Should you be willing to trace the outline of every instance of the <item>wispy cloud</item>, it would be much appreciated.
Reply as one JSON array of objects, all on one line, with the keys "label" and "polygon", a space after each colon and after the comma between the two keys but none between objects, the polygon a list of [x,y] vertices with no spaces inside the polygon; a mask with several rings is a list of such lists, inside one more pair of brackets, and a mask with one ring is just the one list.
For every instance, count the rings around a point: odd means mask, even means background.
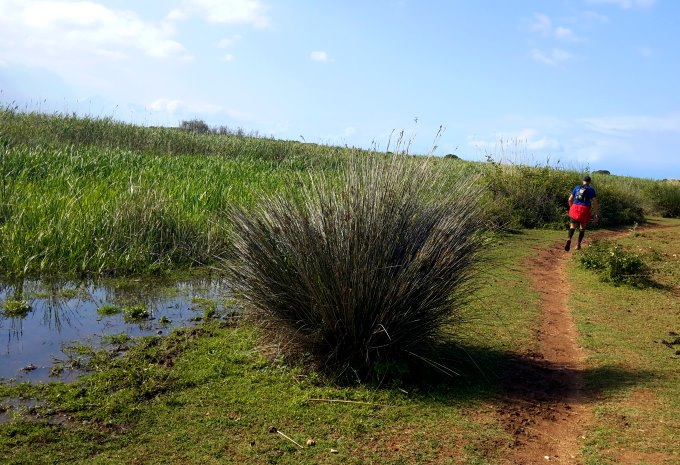
[{"label": "wispy cloud", "polygon": [[653,49],[645,47],[638,47],[636,50],[639,55],[646,58],[652,57],[655,53]]},{"label": "wispy cloud", "polygon": [[587,0],[587,3],[594,4],[609,4],[617,6],[623,9],[640,8],[648,8],[652,7],[656,4],[656,0]]},{"label": "wispy cloud", "polygon": [[165,98],[161,98],[154,101],[148,105],[148,108],[153,111],[162,112],[168,112],[173,113],[177,111],[180,107],[182,103],[180,100],[174,100]]},{"label": "wispy cloud", "polygon": [[562,144],[556,138],[543,134],[537,128],[526,128],[518,131],[504,131],[496,132],[488,138],[481,139],[477,137],[469,137],[467,142],[468,146],[488,151],[503,152],[497,155],[509,155],[516,156],[518,151],[523,152],[527,150],[532,151],[538,151],[559,152],[563,150]]},{"label": "wispy cloud", "polygon": [[266,13],[266,8],[261,0],[184,0],[179,8],[174,9],[168,14],[167,19],[175,21],[180,21],[188,18],[192,16],[198,16],[211,23],[226,24],[249,24],[258,28],[265,28],[269,25],[270,21]]},{"label": "wispy cloud", "polygon": [[234,44],[242,39],[242,36],[237,34],[229,38],[225,38],[221,40],[217,43],[217,47],[220,48],[224,48],[232,46]]},{"label": "wispy cloud", "polygon": [[532,18],[529,22],[529,28],[533,31],[538,33],[544,37],[556,39],[565,42],[580,42],[584,40],[577,36],[572,29],[559,25],[554,25],[552,20],[548,15],[541,13],[534,13]]},{"label": "wispy cloud", "polygon": [[549,16],[541,13],[534,13],[533,18],[530,22],[530,28],[535,31],[547,36],[552,32],[552,22]]},{"label": "wispy cloud", "polygon": [[592,11],[585,11],[583,14],[584,18],[589,21],[594,22],[607,23],[609,22],[609,18],[605,15]]},{"label": "wispy cloud", "polygon": [[186,113],[193,113],[214,114],[226,111],[222,107],[209,103],[204,103],[186,102],[178,99],[160,98],[147,105],[147,108],[152,111],[159,112],[177,113],[181,112]]},{"label": "wispy cloud", "polygon": [[321,62],[327,62],[329,59],[328,54],[324,51],[312,51],[310,54],[310,59],[314,61]]},{"label": "wispy cloud", "polygon": [[87,1],[69,2],[65,1],[3,0],[0,5],[0,52],[7,60],[26,65],[43,65],[50,63],[82,61],[87,62],[98,59],[121,60],[136,52],[160,59],[170,58],[187,60],[191,58],[185,47],[173,38],[174,30],[168,25],[146,22],[141,19],[132,11],[111,9],[97,3]]},{"label": "wispy cloud", "polygon": [[530,51],[530,55],[535,61],[551,66],[556,67],[565,62],[571,59],[573,56],[571,53],[565,50],[555,48],[546,53],[538,49],[533,49]]},{"label": "wispy cloud", "polygon": [[554,30],[554,34],[557,39],[568,42],[579,42],[583,40],[577,37],[571,29],[565,27],[559,26]]},{"label": "wispy cloud", "polygon": [[578,120],[593,131],[609,135],[623,135],[642,132],[659,132],[680,133],[680,113],[673,113],[663,116],[635,115],[603,117],[585,118]]}]

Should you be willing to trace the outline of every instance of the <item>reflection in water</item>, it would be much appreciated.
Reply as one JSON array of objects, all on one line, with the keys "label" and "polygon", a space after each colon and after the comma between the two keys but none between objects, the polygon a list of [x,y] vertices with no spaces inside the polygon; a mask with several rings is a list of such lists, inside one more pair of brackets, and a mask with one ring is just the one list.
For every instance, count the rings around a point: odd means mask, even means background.
[{"label": "reflection in water", "polygon": [[[0,380],[9,379],[36,381],[48,379],[53,360],[64,358],[63,349],[65,345],[76,343],[101,343],[102,337],[123,333],[133,336],[156,334],[162,333],[172,328],[189,324],[203,313],[201,306],[208,302],[217,310],[217,315],[234,310],[229,308],[230,296],[228,283],[221,279],[202,278],[182,281],[171,281],[159,279],[132,280],[112,279],[79,282],[63,280],[44,281],[32,280],[0,283],[0,341],[5,342],[0,345]],[[103,317],[97,311],[101,306],[110,305],[122,308],[142,305],[152,314],[149,320],[137,322],[127,322],[121,313]],[[23,317],[11,317],[4,314],[3,309],[7,301],[23,301],[28,302],[32,309]]]}]

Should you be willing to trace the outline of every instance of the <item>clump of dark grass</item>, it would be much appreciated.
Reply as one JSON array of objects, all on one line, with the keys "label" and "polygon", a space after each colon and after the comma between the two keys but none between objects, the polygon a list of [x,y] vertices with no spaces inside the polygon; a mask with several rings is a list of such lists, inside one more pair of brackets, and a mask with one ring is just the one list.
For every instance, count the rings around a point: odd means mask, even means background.
[{"label": "clump of dark grass", "polygon": [[580,262],[583,267],[597,271],[600,275],[602,281],[618,285],[626,284],[635,287],[648,287],[653,284],[651,279],[652,270],[638,255],[624,249],[623,245],[607,240],[596,240],[580,255]]},{"label": "clump of dark grass", "polygon": [[294,195],[272,195],[251,212],[237,207],[232,210],[234,259],[225,265],[237,292],[253,315],[263,321],[283,345],[282,350],[289,356],[308,355],[321,367],[341,378],[378,379],[390,375],[402,375],[410,366],[430,364],[444,371],[448,370],[428,355],[432,347],[450,335],[460,310],[468,301],[482,244],[481,233],[485,223],[479,200],[484,189],[478,178],[442,173],[449,165],[400,156],[353,158],[339,178],[317,177]]}]

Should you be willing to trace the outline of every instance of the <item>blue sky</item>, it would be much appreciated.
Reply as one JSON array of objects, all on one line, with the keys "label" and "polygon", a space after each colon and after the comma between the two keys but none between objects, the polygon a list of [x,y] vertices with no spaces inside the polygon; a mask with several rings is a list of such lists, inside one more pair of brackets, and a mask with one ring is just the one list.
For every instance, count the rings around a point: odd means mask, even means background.
[{"label": "blue sky", "polygon": [[565,0],[373,1],[225,0],[107,1],[0,0],[0,102],[31,110],[76,112],[148,125],[177,126],[181,120],[199,118],[214,126],[224,125],[285,139],[383,149],[402,131],[412,153],[454,154],[469,160],[483,160],[487,155],[522,163],[547,163],[578,169],[606,169],[615,174],[654,178],[680,178],[680,29],[680,2],[669,0]]}]

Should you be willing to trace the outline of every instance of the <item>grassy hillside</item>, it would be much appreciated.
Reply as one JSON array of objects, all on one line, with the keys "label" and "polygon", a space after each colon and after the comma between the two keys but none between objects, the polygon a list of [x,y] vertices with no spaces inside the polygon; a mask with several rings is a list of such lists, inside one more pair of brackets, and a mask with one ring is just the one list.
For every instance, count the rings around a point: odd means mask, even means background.
[{"label": "grassy hillside", "polygon": [[[293,197],[301,184],[321,175],[332,178],[350,157],[386,156],[370,151],[236,135],[200,134],[175,128],[147,128],[99,118],[23,113],[7,107],[0,110],[0,265],[4,274],[131,274],[211,264],[229,252],[225,233],[231,224],[225,212],[229,205],[252,206],[272,192],[287,192]],[[472,172],[482,172],[486,190],[485,199],[489,228],[558,228],[566,225],[566,201],[570,188],[579,183],[582,173],[542,166],[526,166],[441,159],[437,161],[450,168],[452,178]],[[592,175],[603,204],[604,226],[642,222],[648,214],[680,215],[680,185],[669,183],[605,175]]]}]

